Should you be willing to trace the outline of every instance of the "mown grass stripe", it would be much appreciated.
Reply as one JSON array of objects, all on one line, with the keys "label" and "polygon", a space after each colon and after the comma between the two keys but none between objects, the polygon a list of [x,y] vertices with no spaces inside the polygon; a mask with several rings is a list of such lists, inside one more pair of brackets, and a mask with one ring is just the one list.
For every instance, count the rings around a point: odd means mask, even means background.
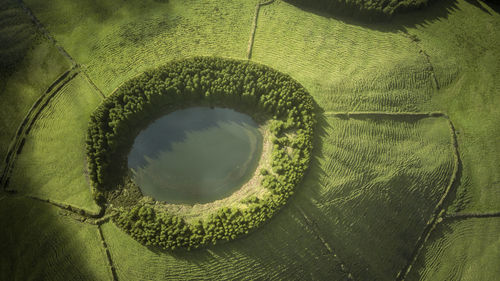
[{"label": "mown grass stripe", "polygon": [[[447,118],[419,118],[415,121],[413,116],[402,118],[356,118],[344,119],[330,116],[320,123],[321,138],[315,146],[320,148],[315,152],[317,164],[313,165],[304,186],[308,191],[308,197],[320,211],[314,212],[315,208],[303,209],[318,222],[318,226],[325,240],[333,246],[356,279],[394,279],[409,257],[421,231],[425,226],[445,188],[452,173],[453,159],[450,147]],[[384,249],[384,255],[377,254],[380,248]],[[434,154],[432,158],[425,157],[430,154]]]}]

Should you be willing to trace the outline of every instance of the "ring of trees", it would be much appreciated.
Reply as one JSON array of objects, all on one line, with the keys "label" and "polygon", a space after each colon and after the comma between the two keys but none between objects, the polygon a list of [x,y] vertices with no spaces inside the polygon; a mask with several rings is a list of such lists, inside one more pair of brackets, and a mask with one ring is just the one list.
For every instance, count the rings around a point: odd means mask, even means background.
[{"label": "ring of trees", "polygon": [[259,226],[283,206],[293,193],[293,189],[301,180],[311,158],[313,132],[315,124],[314,101],[302,86],[290,77],[265,66],[246,61],[209,57],[196,57],[189,59],[171,62],[164,66],[146,72],[128,81],[113,92],[94,112],[89,125],[86,144],[89,170],[95,201],[103,207],[109,202],[112,191],[120,188],[127,173],[126,158],[138,133],[151,122],[163,115],[178,109],[199,105],[230,107],[253,116],[257,123],[269,119],[273,145],[271,156],[271,170],[261,170],[262,177],[261,186],[271,191],[263,198],[252,197],[242,200],[245,208],[233,208],[221,207],[204,220],[191,223],[141,200],[121,207],[118,215],[114,217],[115,223],[139,242],[167,249],[185,248],[191,249],[225,240],[231,240],[245,234]]}]

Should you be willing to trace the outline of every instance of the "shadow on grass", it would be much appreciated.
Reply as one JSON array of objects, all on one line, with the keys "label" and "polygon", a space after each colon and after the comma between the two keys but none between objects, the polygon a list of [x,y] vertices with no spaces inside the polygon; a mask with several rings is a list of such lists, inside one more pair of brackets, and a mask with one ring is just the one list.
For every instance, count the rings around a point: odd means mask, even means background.
[{"label": "shadow on grass", "polygon": [[[425,6],[412,11],[405,11],[390,18],[383,18],[376,20],[363,19],[361,16],[347,15],[340,10],[334,11],[325,11],[328,9],[320,9],[307,5],[294,3],[294,1],[287,0],[286,2],[308,12],[324,17],[337,19],[348,24],[358,25],[367,28],[385,32],[403,32],[408,28],[413,28],[421,25],[425,26],[433,22],[440,21],[447,18],[453,12],[460,9],[458,6],[458,0],[437,0],[431,1]],[[500,2],[494,3],[499,0],[493,0],[484,3],[479,0],[464,0],[479,9],[486,14],[492,15],[485,6],[489,6],[494,12],[500,13]]]},{"label": "shadow on grass", "polygon": [[[424,247],[420,253],[407,276],[406,280],[422,280],[422,275],[423,271],[421,270],[427,266],[426,262],[426,258],[427,254],[436,254]],[[452,234],[454,230],[451,226],[451,224],[447,222],[443,222],[438,225],[431,234],[427,242],[427,245],[430,245],[434,243],[439,241],[441,238],[446,237]],[[441,257],[436,257],[439,258]]]},{"label": "shadow on grass", "polygon": [[[103,280],[103,276],[97,276],[96,271],[105,272],[107,264],[95,264],[90,262],[82,255],[80,250],[87,247],[102,247],[98,241],[93,245],[79,239],[83,235],[78,235],[73,228],[68,228],[65,221],[69,224],[78,224],[68,218],[61,218],[58,213],[58,209],[47,204],[28,199],[5,194],[0,205],[0,280]],[[80,224],[84,226],[89,227],[89,225]],[[97,228],[95,234],[97,238]],[[99,252],[94,250],[89,252]],[[102,270],[97,269],[102,266]]]},{"label": "shadow on grass", "polygon": [[2,19],[0,23],[0,97],[5,86],[4,80],[17,70],[20,64],[29,52],[31,47],[35,44],[36,38],[36,33],[29,18],[14,0],[0,0],[0,19]]}]

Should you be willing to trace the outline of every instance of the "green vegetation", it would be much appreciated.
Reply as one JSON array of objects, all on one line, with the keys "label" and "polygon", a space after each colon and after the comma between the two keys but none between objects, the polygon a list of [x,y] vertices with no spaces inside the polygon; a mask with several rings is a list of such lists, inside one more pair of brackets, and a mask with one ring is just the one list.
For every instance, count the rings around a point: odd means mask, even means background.
[{"label": "green vegetation", "polygon": [[[218,56],[246,60],[256,4],[263,1],[208,1],[204,0],[134,1],[117,0],[105,1],[25,0],[26,4],[57,41],[80,65],[70,73],[79,73],[40,111],[41,121],[36,121],[13,165],[12,176],[18,179],[7,187],[19,191],[17,195],[0,192],[0,280],[181,280],[204,279],[231,280],[243,279],[258,280],[394,280],[399,272],[409,265],[409,273],[399,280],[494,280],[499,273],[498,218],[446,218],[455,213],[499,213],[499,168],[500,72],[500,10],[489,1],[436,1],[424,9],[391,18],[381,23],[359,23],[373,16],[336,18],[343,10],[324,14],[325,9],[307,9],[279,0],[261,7],[256,22],[251,60],[291,76],[312,95],[320,110],[309,170],[284,207],[258,229],[233,241],[211,245],[192,251],[166,251],[140,244],[112,221],[101,226],[109,257],[105,253],[97,231],[85,216],[69,216],[49,204],[22,197],[28,194],[93,210],[90,187],[83,184],[86,124],[99,102],[92,97],[92,82],[106,95],[135,76],[171,61],[197,56]],[[2,1],[0,23],[0,47],[14,69],[0,68],[0,151],[3,160],[10,144],[31,106],[71,65],[37,29],[14,1]],[[453,174],[454,162],[446,119],[370,114],[348,117],[337,112],[444,112],[455,125],[461,162],[456,184],[445,203],[443,216],[418,253],[415,246]],[[51,103],[80,96],[81,100],[64,109]],[[54,117],[55,113],[75,118],[77,126]],[[59,138],[68,138],[68,142],[46,137],[52,129]],[[62,169],[56,180],[46,181],[57,168]],[[114,215],[110,206],[100,224]],[[40,157],[51,157],[52,153],[61,159],[46,161]],[[108,264],[114,264],[116,276],[111,275]],[[36,159],[41,164],[29,166],[29,159]],[[248,205],[259,202],[257,198],[248,198]],[[20,22],[22,27],[8,28]]]},{"label": "green vegetation", "polygon": [[166,251],[158,252],[137,242],[114,224],[108,223],[102,226],[104,235],[117,270],[119,280],[138,280],[142,279],[157,280],[241,280],[348,280],[348,273],[341,270],[341,262],[314,234],[295,206],[298,201],[295,195],[290,198],[290,203],[279,212],[275,216],[268,224],[247,236],[233,241],[191,251]]},{"label": "green vegetation", "polygon": [[[79,74],[59,90],[47,106],[38,117],[25,141],[21,154],[17,157],[14,170],[10,178],[9,186],[15,187],[18,192],[40,198],[46,198],[68,204],[94,212],[98,211],[98,207],[93,200],[90,191],[90,184],[86,169],[85,142],[85,131],[90,119],[89,115],[101,100],[96,91],[84,80],[83,75]],[[66,177],[60,177],[62,173]]]},{"label": "green vegetation", "polygon": [[166,1],[148,0],[139,2],[135,1],[119,0],[97,2],[92,0],[82,1],[57,0],[53,1],[35,0],[27,0],[27,4],[42,22],[78,63],[85,66],[89,75],[102,91],[107,95],[126,81],[149,69],[163,65],[170,60],[199,56],[218,56],[236,58],[245,58],[251,21],[253,17],[256,0],[246,1],[235,0],[221,1],[201,1],[196,0],[178,1]]},{"label": "green vegetation", "polygon": [[[416,270],[412,271],[409,280],[461,280],[465,281],[480,280],[494,280],[499,277],[500,271],[497,261],[500,256],[500,238],[498,234],[500,231],[500,218],[489,218],[487,219],[469,219],[462,221],[452,221],[440,224],[433,235],[432,239],[424,252],[419,258],[416,265]],[[447,261],[445,264],[441,261]]]},{"label": "green vegetation", "polygon": [[[291,5],[279,1],[260,9],[259,27],[256,33],[252,59],[288,74],[298,80],[309,92],[324,111],[367,111],[410,112],[433,110],[440,110],[439,106],[428,110],[424,105],[433,97],[435,89],[429,64],[421,54],[418,46],[397,29],[382,24],[366,27],[349,24],[303,11]],[[449,76],[444,76],[440,79],[441,87],[445,87],[456,75],[456,66],[450,63],[442,66],[434,64],[434,68],[442,69]],[[288,44],[281,44],[275,38],[286,38]],[[390,30],[383,33],[384,28]]]},{"label": "green vegetation", "polygon": [[110,280],[111,272],[107,266],[106,255],[98,233],[97,226],[83,224],[70,217],[62,216],[61,210],[48,204],[29,199],[11,196],[7,197],[0,196],[0,230],[2,228],[0,246],[0,280],[79,280],[83,281],[94,280]]},{"label": "green vegetation", "polygon": [[426,7],[433,0],[369,0],[365,1],[345,0],[346,1],[338,0],[286,0],[286,1],[298,6],[329,13],[336,15],[343,15],[352,16],[361,21],[368,21],[386,19],[396,14]]},{"label": "green vegetation", "polygon": [[34,103],[49,87],[53,81],[70,67],[69,63],[59,54],[51,42],[43,38],[32,24],[29,18],[19,6],[16,1],[2,0],[0,6],[0,102],[2,106],[0,112],[0,169],[2,173],[5,166],[5,158],[19,126]]},{"label": "green vegetation", "polygon": [[312,145],[313,130],[315,119],[313,100],[299,84],[289,77],[267,67],[247,62],[218,58],[199,57],[191,59],[173,62],[165,66],[147,72],[127,82],[105,100],[92,116],[88,131],[87,150],[90,174],[93,184],[96,201],[103,205],[107,196],[106,192],[118,188],[126,181],[127,173],[126,158],[135,138],[140,130],[160,116],[177,109],[199,104],[230,107],[247,112],[261,122],[268,116],[273,119],[270,127],[274,145],[271,157],[272,173],[264,175],[261,185],[271,191],[271,195],[242,209],[222,207],[206,220],[191,224],[187,223],[181,218],[165,213],[160,213],[152,207],[142,203],[122,211],[116,222],[136,239],[147,245],[155,245],[167,249],[174,249],[180,247],[194,248],[221,240],[232,240],[259,226],[284,204],[302,178],[308,166]]},{"label": "green vegetation", "polygon": [[[317,164],[311,167],[310,176],[306,177],[304,183],[312,204],[303,206],[304,211],[315,220],[320,233],[324,233],[326,241],[336,249],[338,255],[348,264],[364,264],[349,269],[358,280],[394,280],[398,272],[409,258],[417,240],[432,214],[437,203],[443,194],[453,174],[454,160],[449,128],[446,118],[415,118],[411,115],[381,118],[357,117],[352,114],[349,119],[334,117],[324,119],[320,150],[316,152]],[[384,249],[384,256],[380,256],[380,249]]]}]

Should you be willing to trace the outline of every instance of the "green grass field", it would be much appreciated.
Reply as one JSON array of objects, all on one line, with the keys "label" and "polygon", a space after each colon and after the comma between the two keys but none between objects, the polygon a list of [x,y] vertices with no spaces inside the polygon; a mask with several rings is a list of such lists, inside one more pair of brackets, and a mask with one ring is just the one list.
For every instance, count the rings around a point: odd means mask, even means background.
[{"label": "green grass field", "polygon": [[122,83],[145,70],[159,66],[170,60],[199,55],[231,57],[245,59],[249,34],[256,1],[226,1],[222,2],[206,1],[144,1],[140,3],[128,1],[110,1],[98,4],[94,1],[69,2],[64,0],[48,2],[35,0],[26,2],[55,37],[77,61],[88,69],[88,74],[106,95],[110,93]]},{"label": "green grass field", "polygon": [[0,280],[110,280],[111,273],[107,264],[106,255],[98,233],[97,227],[80,223],[69,217],[63,216],[58,208],[34,200],[17,197],[0,197],[0,223],[2,231],[2,241],[0,245]]},{"label": "green grass field", "polygon": [[463,221],[449,222],[441,224],[436,231],[426,250],[417,262],[418,269],[413,271],[409,279],[415,280],[495,280],[500,275],[500,269],[497,262],[500,255],[500,239],[498,234],[500,230],[500,218],[489,218],[487,219],[470,219]]},{"label": "green grass field", "polygon": [[310,201],[304,208],[316,222],[319,231],[347,264],[358,265],[350,269],[356,280],[392,280],[408,259],[421,232],[427,222],[450,180],[454,166],[448,123],[444,118],[425,118],[417,121],[399,120],[370,120],[354,119],[344,120],[330,117],[326,119],[325,134],[322,138],[316,156],[319,162],[311,170],[303,185],[304,200]]},{"label": "green grass field", "polygon": [[[177,59],[199,55],[246,58],[257,1],[104,1],[25,0],[26,5],[57,42],[80,65],[70,71],[77,75],[66,81],[37,116],[20,152],[15,158],[9,185],[17,194],[0,192],[0,280],[240,280],[393,280],[411,263],[406,280],[494,280],[498,277],[500,217],[445,219],[434,227],[418,252],[417,244],[456,170],[452,134],[446,117],[416,117],[404,113],[436,111],[444,112],[454,124],[460,161],[458,176],[443,207],[448,214],[500,212],[500,97],[500,9],[483,2],[441,0],[420,11],[394,17],[390,22],[369,24],[310,12],[279,0],[260,7],[251,56],[252,61],[264,64],[293,77],[311,93],[321,111],[310,170],[285,207],[261,228],[238,240],[193,251],[166,252],[141,245],[109,221],[100,226],[109,254],[108,258],[96,225],[78,221],[78,217],[49,204],[25,197],[31,196],[96,212],[99,207],[93,202],[86,172],[84,139],[90,115],[102,100],[99,91],[107,95],[124,82],[146,70]],[[34,103],[61,74],[73,66],[43,34],[15,1],[2,0],[0,14],[0,57],[6,62],[0,71],[0,156],[3,160],[19,126]],[[397,115],[335,115],[336,112],[368,112],[401,112]],[[117,273],[114,277],[109,266],[111,260]]]},{"label": "green grass field", "polygon": [[21,193],[45,199],[50,199],[92,211],[97,211],[98,207],[92,199],[89,180],[87,174],[85,150],[85,134],[90,114],[102,100],[80,73],[58,92],[38,118],[25,142],[22,153],[18,156],[10,182],[11,186]]},{"label": "green grass field", "polygon": [[28,17],[15,1],[1,0],[0,5],[0,54],[1,65],[0,72],[0,102],[1,106],[0,115],[0,171],[4,169],[4,161],[11,142],[19,126],[34,103],[45,91],[57,77],[70,68],[70,64],[59,54],[54,46],[39,33]]}]

